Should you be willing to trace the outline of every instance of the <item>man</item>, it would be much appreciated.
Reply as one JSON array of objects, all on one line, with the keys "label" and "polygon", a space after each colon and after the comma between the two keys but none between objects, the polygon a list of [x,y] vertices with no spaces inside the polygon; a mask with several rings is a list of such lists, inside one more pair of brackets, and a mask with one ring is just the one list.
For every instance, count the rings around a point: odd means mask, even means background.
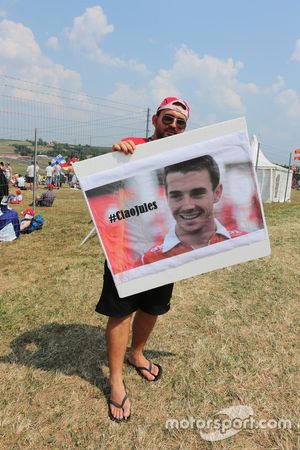
[{"label": "man", "polygon": [[20,174],[19,173],[16,179],[16,185],[19,189],[24,190],[26,190],[25,183],[25,178]]},{"label": "man", "polygon": [[55,197],[55,192],[53,191],[54,187],[53,183],[48,185],[48,190],[38,197],[37,198],[35,202],[36,206],[38,206],[51,207],[54,201]]},{"label": "man", "polygon": [[3,162],[0,162],[0,203],[4,196],[8,196],[9,194],[9,190],[8,183],[7,179],[5,175],[5,166]]},{"label": "man", "polygon": [[[33,184],[34,182],[34,162],[33,160],[29,166],[28,166],[26,170],[27,180],[28,183]],[[38,184],[38,175],[39,167],[36,163],[36,184]]]},{"label": "man", "polygon": [[50,162],[49,160],[48,165],[46,168],[46,179],[45,181],[46,185],[52,184],[53,167],[51,165],[51,160]]},{"label": "man", "polygon": [[[170,300],[174,284],[167,285],[121,299],[118,294],[110,271],[105,262],[104,271],[104,281],[102,293],[96,311],[109,317],[106,330],[108,361],[110,373],[110,386],[109,415],[111,419],[119,422],[128,420],[130,416],[131,405],[126,393],[122,374],[123,364],[129,337],[132,315],[135,311],[132,327],[132,343],[128,363],[134,367],[140,375],[150,382],[158,380],[162,374],[162,368],[157,364],[153,364],[144,357],[143,350],[149,336],[157,320],[157,316],[166,313],[170,308]],[[189,116],[189,107],[185,101],[174,97],[168,97],[163,100],[152,119],[152,123],[155,129],[153,134],[149,139],[143,138],[126,138],[113,146],[113,151],[118,151],[128,154],[133,154],[137,145],[153,140],[159,139],[184,132]]]},{"label": "man", "polygon": [[246,234],[247,233],[237,230],[227,230],[214,216],[214,204],[220,200],[223,188],[220,182],[220,175],[219,168],[213,157],[209,155],[206,155],[165,167],[165,186],[168,204],[176,223],[162,240],[143,254],[141,258],[137,261],[137,265],[152,263],[159,260],[180,254]]},{"label": "man", "polygon": [[56,189],[60,189],[58,188],[61,187],[61,182],[60,178],[62,169],[59,163],[57,162],[56,162],[53,168],[53,172],[52,177],[53,175],[53,184],[55,185]]}]

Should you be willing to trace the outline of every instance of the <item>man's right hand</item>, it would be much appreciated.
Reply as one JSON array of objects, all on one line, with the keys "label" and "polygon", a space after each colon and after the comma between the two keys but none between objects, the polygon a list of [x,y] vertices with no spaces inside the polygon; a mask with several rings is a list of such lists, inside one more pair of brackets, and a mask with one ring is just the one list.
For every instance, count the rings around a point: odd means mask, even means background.
[{"label": "man's right hand", "polygon": [[112,146],[112,151],[117,151],[121,152],[125,154],[133,154],[134,151],[136,146],[134,142],[132,140],[129,140],[125,141],[120,141]]}]

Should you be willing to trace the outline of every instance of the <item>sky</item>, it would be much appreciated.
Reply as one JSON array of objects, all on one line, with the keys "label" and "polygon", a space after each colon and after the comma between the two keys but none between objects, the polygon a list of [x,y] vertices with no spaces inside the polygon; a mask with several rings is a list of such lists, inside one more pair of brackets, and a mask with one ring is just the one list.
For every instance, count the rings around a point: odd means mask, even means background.
[{"label": "sky", "polygon": [[[39,100],[39,96],[33,93],[36,86],[53,101],[62,105],[70,93],[86,105],[93,99],[106,110],[108,119],[113,107],[123,119],[127,114],[145,114],[148,107],[152,114],[164,96],[178,96],[186,100],[191,107],[190,129],[240,117],[246,117],[250,137],[255,133],[265,155],[273,162],[287,164],[290,152],[300,147],[300,2],[296,0],[254,0],[247,2],[232,0],[215,0],[157,1],[129,0],[125,2],[113,0],[94,1],[80,0],[65,1],[61,0],[0,0],[0,94],[9,88],[9,95]],[[123,130],[121,126],[108,133],[107,142],[112,143],[122,137]],[[140,136],[146,134],[141,127]],[[90,115],[86,122],[96,116]],[[19,89],[15,88],[18,79]]]}]

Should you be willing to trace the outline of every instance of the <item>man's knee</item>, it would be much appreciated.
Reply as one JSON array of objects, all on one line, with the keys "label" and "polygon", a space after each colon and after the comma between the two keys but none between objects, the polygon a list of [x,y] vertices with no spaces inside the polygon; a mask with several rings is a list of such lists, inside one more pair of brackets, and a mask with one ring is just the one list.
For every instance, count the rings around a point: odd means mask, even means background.
[{"label": "man's knee", "polygon": [[119,317],[109,317],[107,323],[107,328],[114,328],[121,325],[127,325],[128,321],[129,323],[131,322],[132,314],[130,314],[125,316]]}]

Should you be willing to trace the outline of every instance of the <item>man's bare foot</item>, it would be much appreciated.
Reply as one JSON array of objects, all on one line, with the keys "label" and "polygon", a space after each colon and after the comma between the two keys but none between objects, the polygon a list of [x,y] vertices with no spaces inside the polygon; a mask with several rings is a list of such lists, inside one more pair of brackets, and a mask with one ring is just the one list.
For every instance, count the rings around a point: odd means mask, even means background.
[{"label": "man's bare foot", "polygon": [[131,414],[131,404],[127,396],[126,390],[123,382],[119,382],[117,383],[111,383],[110,399],[109,403],[110,415],[112,420],[121,421],[128,420]]}]

